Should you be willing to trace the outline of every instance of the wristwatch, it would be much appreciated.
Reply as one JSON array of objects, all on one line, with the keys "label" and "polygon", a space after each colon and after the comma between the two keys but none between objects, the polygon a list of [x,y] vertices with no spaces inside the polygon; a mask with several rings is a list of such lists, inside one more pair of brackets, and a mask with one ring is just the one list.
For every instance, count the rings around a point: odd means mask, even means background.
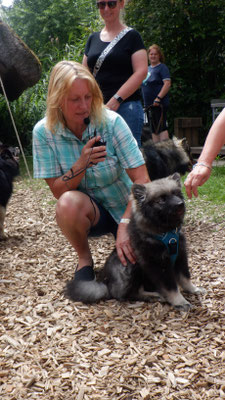
[{"label": "wristwatch", "polygon": [[117,93],[113,96],[119,103],[120,105],[123,101],[123,100]]}]

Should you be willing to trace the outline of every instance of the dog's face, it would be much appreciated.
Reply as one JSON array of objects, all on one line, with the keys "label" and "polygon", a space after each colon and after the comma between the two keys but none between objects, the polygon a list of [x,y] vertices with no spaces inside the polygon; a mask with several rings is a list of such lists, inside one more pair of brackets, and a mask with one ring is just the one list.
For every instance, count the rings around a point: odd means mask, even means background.
[{"label": "dog's face", "polygon": [[132,187],[132,209],[133,215],[141,230],[148,230],[148,228],[156,233],[163,233],[174,229],[180,227],[183,221],[185,212],[185,204],[181,190],[180,177],[179,173],[176,173],[166,178],[159,179],[145,185],[134,184]]},{"label": "dog's face", "polygon": [[19,161],[19,157],[20,151],[18,147],[9,147],[5,145],[0,142],[0,157],[4,160],[6,161],[11,159],[17,162]]},{"label": "dog's face", "polygon": [[19,156],[20,152],[18,147],[9,147],[5,145],[0,142],[0,167],[2,171],[6,172],[6,169],[12,178],[18,175],[19,173]]}]

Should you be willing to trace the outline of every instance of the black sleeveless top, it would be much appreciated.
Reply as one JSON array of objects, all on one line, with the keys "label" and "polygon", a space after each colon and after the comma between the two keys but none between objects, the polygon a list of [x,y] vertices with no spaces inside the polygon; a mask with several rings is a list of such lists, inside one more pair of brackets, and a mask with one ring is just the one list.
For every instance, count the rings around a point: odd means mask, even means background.
[{"label": "black sleeveless top", "polygon": [[[145,48],[143,41],[140,35],[136,30],[132,29],[119,41],[107,55],[99,71],[96,76],[96,79],[102,91],[105,103],[107,103],[109,100],[129,78],[133,73],[132,63],[131,58],[134,53]],[[85,54],[87,57],[88,66],[91,72],[93,72],[94,67],[99,56],[104,49],[108,46],[109,42],[105,42],[100,39],[100,32],[95,32],[89,37],[85,47]],[[137,100],[141,99],[141,92],[140,89],[136,91],[128,98],[124,101]]]}]

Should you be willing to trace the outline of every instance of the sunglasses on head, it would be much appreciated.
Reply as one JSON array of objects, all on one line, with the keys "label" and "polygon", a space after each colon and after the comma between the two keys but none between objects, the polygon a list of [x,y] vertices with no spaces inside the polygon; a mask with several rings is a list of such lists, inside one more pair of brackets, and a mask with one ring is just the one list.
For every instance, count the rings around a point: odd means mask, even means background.
[{"label": "sunglasses on head", "polygon": [[105,9],[105,8],[107,4],[110,9],[111,9],[115,8],[117,4],[117,0],[112,0],[110,1],[101,1],[97,2],[97,8],[101,9]]}]

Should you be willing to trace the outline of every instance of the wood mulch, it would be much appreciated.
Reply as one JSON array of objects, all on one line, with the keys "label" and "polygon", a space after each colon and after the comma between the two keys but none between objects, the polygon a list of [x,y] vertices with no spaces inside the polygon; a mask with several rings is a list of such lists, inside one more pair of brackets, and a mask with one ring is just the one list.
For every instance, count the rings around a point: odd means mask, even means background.
[{"label": "wood mulch", "polygon": [[[208,216],[204,216],[205,202],[193,200],[187,202],[187,214],[185,223],[189,250],[190,267],[194,284],[205,288],[206,292],[199,297],[185,295],[194,307],[188,312],[175,311],[171,306],[157,302],[149,304],[140,302],[122,303],[113,300],[93,305],[75,304],[64,297],[63,290],[66,281],[73,276],[76,263],[76,255],[57,227],[54,214],[55,205],[49,190],[41,185],[33,187],[22,181],[18,180],[7,210],[6,226],[7,240],[0,243],[0,399],[5,400],[86,400],[90,399],[117,400],[197,400],[212,399],[217,400],[225,398],[225,256],[225,222],[213,223]],[[114,246],[114,239],[110,235],[90,240],[96,268],[100,268]],[[221,212],[220,208],[214,207],[217,214]]]}]

